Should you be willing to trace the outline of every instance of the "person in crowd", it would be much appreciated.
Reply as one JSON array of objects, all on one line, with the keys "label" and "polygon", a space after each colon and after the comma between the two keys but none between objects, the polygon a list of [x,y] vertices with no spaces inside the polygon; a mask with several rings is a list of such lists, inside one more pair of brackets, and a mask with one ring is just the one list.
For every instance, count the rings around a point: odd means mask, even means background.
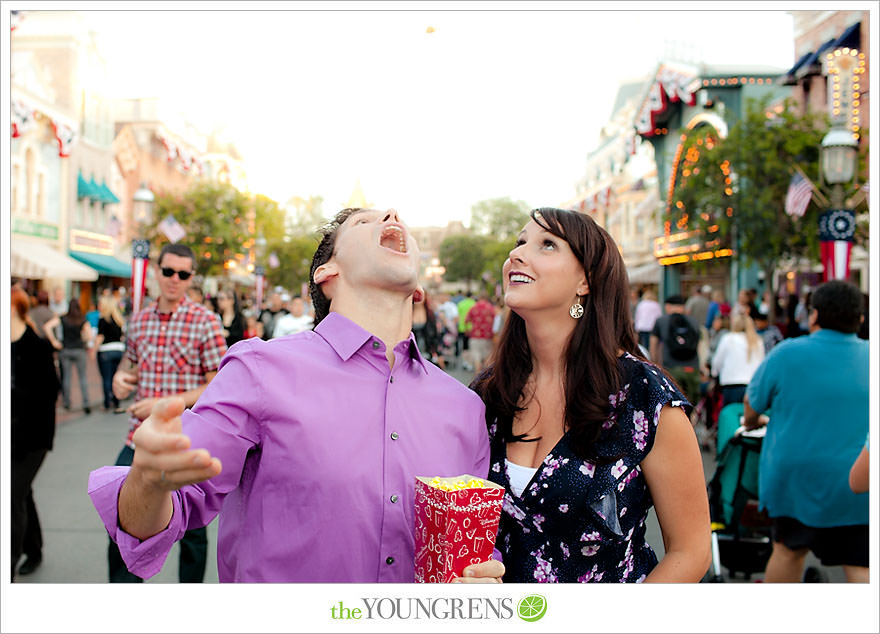
[{"label": "person in crowd", "polygon": [[712,375],[718,379],[722,394],[722,405],[743,402],[746,388],[753,375],[765,357],[765,349],[762,339],[757,333],[750,317],[742,312],[732,314],[730,321],[730,331],[722,337],[711,360]]},{"label": "person in crowd", "polygon": [[276,321],[281,316],[288,313],[288,309],[284,308],[284,303],[288,300],[283,297],[281,292],[277,291],[273,291],[269,296],[267,305],[260,313],[259,320],[263,325],[263,339],[266,340],[273,338]]},{"label": "person in crowd", "polygon": [[[687,413],[691,404],[662,370],[641,358],[628,308],[627,280],[624,262],[610,235],[587,215],[556,209],[536,209],[503,266],[504,300],[511,310],[493,364],[473,382],[473,389],[484,399],[491,446],[490,478],[506,488],[498,541],[506,570],[504,582],[698,582],[709,568],[711,546],[709,510],[700,450]],[[665,554],[660,562],[645,538],[647,515],[653,504],[662,529]]]},{"label": "person in crowd", "polygon": [[440,326],[440,342],[439,347],[441,355],[444,361],[444,367],[451,367],[456,361],[455,357],[458,337],[458,313],[457,304],[452,300],[448,294],[440,294],[438,297],[438,303],[436,313],[438,317]]},{"label": "person in crowd", "polygon": [[95,343],[99,370],[102,378],[103,398],[103,405],[105,410],[113,410],[118,413],[122,413],[119,400],[113,392],[112,384],[114,375],[121,361],[125,348],[123,341],[123,333],[125,326],[125,321],[117,304],[111,295],[99,299],[99,318]]},{"label": "person in crowd", "polygon": [[259,322],[253,309],[249,309],[244,312],[246,323],[244,335],[245,339],[256,337],[262,337],[263,329],[263,324]]},{"label": "person in crowd", "polygon": [[[39,290],[36,297],[37,303],[29,311],[29,316],[36,334],[42,338],[50,341],[54,348],[60,347],[60,343],[57,347],[52,339],[57,339],[55,336],[55,329],[51,325],[47,332],[44,325],[56,318],[55,313],[49,308],[49,296],[48,292],[44,290]],[[52,323],[56,326],[61,322],[57,321]]]},{"label": "person in crowd", "polygon": [[90,303],[89,311],[86,312],[85,316],[91,327],[93,331],[97,331],[98,323],[100,316],[98,308],[94,303]]},{"label": "person in crowd", "polygon": [[87,359],[93,342],[94,332],[83,314],[78,299],[71,299],[65,315],[60,318],[63,335],[61,343],[60,358],[62,369],[62,399],[64,408],[70,410],[72,405],[71,394],[72,368],[76,368],[81,392],[83,411],[87,414],[91,413],[88,389],[87,366]]},{"label": "person in crowd", "polygon": [[784,339],[783,335],[777,326],[770,323],[770,319],[768,314],[762,312],[757,315],[754,321],[755,328],[757,333],[761,338],[763,342],[765,353],[769,353],[774,347]]},{"label": "person in crowd", "polygon": [[290,300],[287,308],[288,312],[278,314],[275,319],[274,331],[272,337],[275,338],[312,329],[314,322],[313,316],[306,311],[306,306],[302,297],[298,295]]},{"label": "person in crowd", "polygon": [[657,319],[652,331],[649,351],[653,362],[663,367],[682,388],[690,403],[696,403],[700,395],[699,351],[700,331],[699,326],[688,316],[684,314],[685,300],[679,295],[672,295],[664,301],[665,314]]},{"label": "person in crowd", "polygon": [[458,338],[456,346],[456,356],[460,358],[462,368],[469,371],[473,371],[473,363],[470,358],[469,333],[469,326],[466,320],[467,314],[476,302],[469,290],[466,294],[456,305],[458,313]]},{"label": "person in crowd", "polygon": [[793,316],[798,328],[798,335],[804,335],[809,334],[810,330],[811,297],[813,292],[807,290],[801,294],[800,299],[796,305]]},{"label": "person in crowd", "polygon": [[200,286],[193,284],[187,291],[187,296],[192,303],[200,304],[204,304],[205,299],[205,295]]},{"label": "person in crowd", "polygon": [[489,302],[487,292],[481,292],[477,300],[469,310],[465,318],[466,328],[468,332],[471,361],[474,366],[474,372],[478,373],[482,371],[492,352],[493,346],[493,331],[494,319],[497,311],[495,306]]},{"label": "person in crowd", "polygon": [[685,304],[685,314],[691,317],[691,319],[703,329],[709,330],[705,325],[708,316],[710,300],[712,289],[710,285],[694,286],[691,296],[687,300]]},{"label": "person in crowd", "polygon": [[725,297],[724,291],[717,289],[711,292],[711,299],[709,303],[709,307],[704,325],[707,330],[711,330],[715,317],[720,314],[729,315],[731,308]]},{"label": "person in crowd", "polygon": [[[488,471],[488,442],[481,400],[463,385],[423,358],[411,333],[413,300],[421,299],[418,278],[420,258],[417,242],[394,210],[344,209],[326,228],[311,263],[310,286],[316,321],[315,329],[265,342],[255,337],[239,343],[224,357],[219,372],[192,408],[184,412],[182,399],[163,399],[134,434],[135,455],[131,468],[103,468],[91,473],[88,492],[111,537],[116,540],[131,570],[145,578],[155,574],[182,531],[204,526],[219,513],[218,575],[221,582],[410,582],[414,581],[414,478],[423,475],[485,475]],[[502,563],[492,560],[465,568],[463,580],[496,582],[503,573]]]},{"label": "person in crowd", "polygon": [[422,295],[422,301],[414,302],[412,314],[412,331],[416,342],[423,357],[433,362],[442,369],[444,365],[442,357],[439,355],[440,335],[437,315],[430,303],[427,291]]},{"label": "person in crowd", "polygon": [[650,289],[645,289],[642,294],[640,301],[636,306],[634,318],[634,326],[638,336],[639,344],[648,349],[650,346],[650,336],[656,321],[663,313],[662,308],[657,299],[656,293]]},{"label": "person in crowd", "polygon": [[218,310],[222,324],[222,333],[225,339],[228,348],[244,338],[245,322],[239,306],[239,300],[233,291],[229,290],[222,290],[217,294]]},{"label": "person in crowd", "polygon": [[857,334],[860,339],[867,340],[869,339],[869,296],[867,293],[863,293],[863,299],[865,308],[864,310],[863,319]]},{"label": "person in crowd", "polygon": [[68,306],[68,302],[65,295],[64,289],[60,286],[55,286],[52,290],[51,300],[50,301],[49,306],[53,313],[59,317],[63,316],[67,312]]},{"label": "person in crowd", "polygon": [[[118,399],[125,399],[136,390],[134,402],[127,409],[129,416],[129,432],[115,463],[120,467],[131,465],[135,454],[135,433],[161,397],[177,396],[182,406],[192,407],[216,373],[227,348],[219,315],[189,300],[187,294],[195,266],[195,256],[188,246],[176,243],[163,246],[156,264],[156,277],[160,291],[157,301],[143,308],[130,320],[127,328],[125,357],[113,377],[113,391]],[[180,533],[179,582],[199,583],[203,581],[207,557],[207,533],[202,525]],[[110,583],[141,582],[142,578],[128,571],[117,546],[111,538],[108,551],[109,577]]]},{"label": "person in crowd", "polygon": [[[12,581],[19,575],[29,575],[41,565],[43,557],[43,537],[32,489],[32,484],[47,454],[53,447],[56,417],[55,407],[60,386],[53,358],[53,350],[48,341],[38,336],[28,315],[29,307],[28,295],[22,290],[13,288],[11,292],[10,328],[11,334],[10,359],[10,411],[11,415],[10,458],[10,490],[11,506],[10,521]],[[19,560],[23,554],[25,558],[19,567]]]},{"label": "person in crowd", "polygon": [[861,292],[852,283],[836,280],[823,283],[812,292],[809,321],[810,335],[783,341],[767,356],[750,381],[744,404],[744,426],[752,430],[762,424],[758,414],[768,413],[759,466],[759,502],[772,520],[773,549],[765,572],[765,582],[796,582],[801,579],[806,555],[811,551],[826,566],[842,565],[849,582],[868,582],[869,501],[866,493],[856,494],[850,489],[847,476],[869,433],[869,343],[856,337],[863,311]]}]

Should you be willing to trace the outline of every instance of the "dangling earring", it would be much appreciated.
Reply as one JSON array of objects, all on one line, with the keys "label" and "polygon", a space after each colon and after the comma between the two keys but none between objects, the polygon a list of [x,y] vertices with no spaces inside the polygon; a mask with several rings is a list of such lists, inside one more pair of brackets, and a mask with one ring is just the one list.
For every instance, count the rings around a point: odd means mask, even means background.
[{"label": "dangling earring", "polygon": [[570,316],[574,319],[580,319],[584,313],[584,309],[579,300],[581,298],[578,298],[578,301],[571,306],[569,310]]}]

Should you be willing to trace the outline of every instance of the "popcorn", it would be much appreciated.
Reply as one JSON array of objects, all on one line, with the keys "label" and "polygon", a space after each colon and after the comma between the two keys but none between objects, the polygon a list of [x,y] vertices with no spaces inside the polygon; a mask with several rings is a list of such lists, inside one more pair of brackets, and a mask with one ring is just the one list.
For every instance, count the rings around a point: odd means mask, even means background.
[{"label": "popcorn", "polygon": [[504,488],[487,480],[469,475],[452,477],[417,477],[415,501],[415,578],[417,582],[447,582],[462,575],[465,567],[491,559],[498,530]]}]

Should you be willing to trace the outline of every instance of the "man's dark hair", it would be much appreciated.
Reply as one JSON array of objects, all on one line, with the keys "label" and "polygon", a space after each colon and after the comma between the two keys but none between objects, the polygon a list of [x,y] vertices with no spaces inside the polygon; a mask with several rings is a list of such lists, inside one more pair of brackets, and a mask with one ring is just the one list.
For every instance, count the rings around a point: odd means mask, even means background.
[{"label": "man's dark hair", "polygon": [[49,306],[49,293],[44,290],[40,290],[37,294],[37,305]]},{"label": "man's dark hair", "polygon": [[176,256],[189,258],[191,260],[193,269],[195,269],[196,261],[195,256],[191,248],[185,245],[176,243],[171,243],[164,245],[157,260],[157,264],[161,266],[163,257],[167,254],[177,255]]},{"label": "man's dark hair", "polygon": [[810,301],[812,309],[817,310],[817,324],[824,329],[828,329],[850,334],[858,332],[865,308],[863,294],[854,284],[840,280],[832,280],[821,285],[813,291]]},{"label": "man's dark hair", "polygon": [[670,305],[684,305],[686,300],[680,295],[671,295],[665,299],[664,303]]},{"label": "man's dark hair", "polygon": [[342,210],[328,223],[318,230],[322,237],[312,259],[309,278],[309,292],[314,310],[314,325],[317,326],[329,312],[330,301],[324,294],[319,285],[315,283],[314,276],[316,269],[330,260],[334,253],[336,237],[340,226],[353,214],[362,210],[360,208],[347,208]]}]

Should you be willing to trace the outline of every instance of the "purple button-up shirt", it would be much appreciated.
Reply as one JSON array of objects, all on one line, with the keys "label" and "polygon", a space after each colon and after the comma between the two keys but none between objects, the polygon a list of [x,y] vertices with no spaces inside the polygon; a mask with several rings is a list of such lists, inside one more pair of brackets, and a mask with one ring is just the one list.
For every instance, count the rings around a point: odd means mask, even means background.
[{"label": "purple button-up shirt", "polygon": [[173,516],[167,529],[142,542],[118,528],[117,498],[128,467],[104,467],[90,473],[88,494],[131,572],[147,579],[159,572],[172,545],[188,529],[207,525],[219,511],[218,568],[220,582],[412,582],[414,578],[414,477],[453,476],[470,473],[484,478],[488,473],[488,443],[483,404],[476,394],[421,357],[413,337],[396,345],[393,371],[389,366],[382,341],[343,316],[332,312],[314,330],[272,340],[248,339],[234,345],[225,356],[218,373],[194,406],[182,415],[183,432],[191,438],[193,448],[205,448],[222,462],[222,473],[206,482],[180,489],[173,496]]}]

